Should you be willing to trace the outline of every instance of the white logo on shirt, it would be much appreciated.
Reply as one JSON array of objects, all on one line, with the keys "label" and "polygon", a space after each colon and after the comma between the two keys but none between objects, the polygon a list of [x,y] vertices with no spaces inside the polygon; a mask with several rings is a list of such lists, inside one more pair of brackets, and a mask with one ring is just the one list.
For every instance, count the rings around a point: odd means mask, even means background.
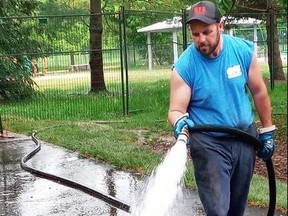
[{"label": "white logo on shirt", "polygon": [[229,67],[226,72],[228,77],[228,79],[230,79],[241,76],[242,74],[241,70],[240,65],[234,65],[236,66]]}]

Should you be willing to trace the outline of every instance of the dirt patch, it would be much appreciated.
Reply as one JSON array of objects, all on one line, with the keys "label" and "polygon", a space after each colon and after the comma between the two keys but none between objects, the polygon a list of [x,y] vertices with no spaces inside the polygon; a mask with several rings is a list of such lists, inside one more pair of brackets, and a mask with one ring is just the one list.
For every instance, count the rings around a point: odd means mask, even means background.
[{"label": "dirt patch", "polygon": [[[275,175],[276,179],[281,181],[287,184],[287,141],[286,143],[287,132],[285,137],[285,134],[276,139],[275,140],[276,149],[272,159],[274,166]],[[149,138],[148,141],[142,137],[141,141],[141,145],[143,145],[148,148],[152,149],[154,151],[164,154],[172,147],[175,142],[174,137],[172,136],[165,135],[161,135],[157,138]],[[256,161],[255,167],[254,174],[261,176],[268,177],[266,165],[262,160],[262,159],[257,158]],[[144,130],[141,135],[145,134]]]}]

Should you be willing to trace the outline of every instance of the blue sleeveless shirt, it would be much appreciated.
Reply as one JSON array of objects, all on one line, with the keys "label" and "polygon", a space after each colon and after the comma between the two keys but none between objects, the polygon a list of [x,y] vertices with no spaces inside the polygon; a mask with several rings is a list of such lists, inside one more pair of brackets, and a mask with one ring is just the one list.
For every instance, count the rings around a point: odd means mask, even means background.
[{"label": "blue sleeveless shirt", "polygon": [[223,42],[223,49],[216,58],[209,58],[201,54],[192,43],[181,55],[173,66],[185,82],[190,86],[192,95],[188,109],[189,116],[193,120],[195,124],[207,124],[220,125],[242,129],[246,129],[252,124],[254,117],[246,86],[248,78],[248,74],[252,59],[254,49],[252,42],[242,39],[222,34]]}]

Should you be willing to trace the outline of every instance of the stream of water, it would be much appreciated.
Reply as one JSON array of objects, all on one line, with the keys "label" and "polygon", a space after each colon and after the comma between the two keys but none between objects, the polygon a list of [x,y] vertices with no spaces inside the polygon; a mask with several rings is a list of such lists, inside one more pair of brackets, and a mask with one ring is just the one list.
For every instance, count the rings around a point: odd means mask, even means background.
[{"label": "stream of water", "polygon": [[182,184],[182,178],[186,170],[187,155],[187,151],[186,144],[185,140],[180,139],[168,152],[165,157],[161,164],[153,171],[148,180],[147,184],[142,193],[138,201],[135,205],[131,207],[133,216],[169,216],[169,212],[174,203],[177,198],[181,197],[182,189],[181,182]]}]

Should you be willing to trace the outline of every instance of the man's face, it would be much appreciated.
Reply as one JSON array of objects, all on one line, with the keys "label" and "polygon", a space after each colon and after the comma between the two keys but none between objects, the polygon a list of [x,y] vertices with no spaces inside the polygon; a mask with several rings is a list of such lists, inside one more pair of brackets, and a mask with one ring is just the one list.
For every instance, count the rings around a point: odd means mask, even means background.
[{"label": "man's face", "polygon": [[202,54],[210,57],[214,57],[217,56],[220,51],[220,47],[219,45],[221,32],[223,31],[223,24],[222,22],[213,24],[207,24],[203,22],[195,20],[195,21],[190,22],[190,28],[192,36],[193,41],[196,47]]}]

